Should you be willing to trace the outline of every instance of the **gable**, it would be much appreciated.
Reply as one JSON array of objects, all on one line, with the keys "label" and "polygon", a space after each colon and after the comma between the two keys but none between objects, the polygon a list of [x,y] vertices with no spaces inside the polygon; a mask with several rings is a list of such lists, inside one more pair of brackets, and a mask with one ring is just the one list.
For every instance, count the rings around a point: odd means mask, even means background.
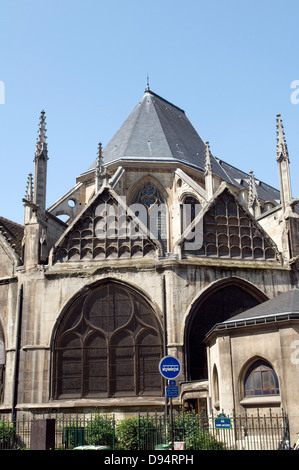
[{"label": "gable", "polygon": [[3,217],[0,217],[0,232],[7,241],[9,245],[13,250],[19,258],[21,258],[22,252],[22,242],[24,234],[24,227],[21,225]]},{"label": "gable", "polygon": [[114,259],[145,258],[143,257],[155,258],[158,256],[159,244],[151,238],[147,230],[143,225],[130,211],[121,199],[109,188],[104,188],[102,192],[97,195],[74,221],[57,243],[53,249],[52,262],[55,263],[60,262],[99,261]]},{"label": "gable", "polygon": [[14,267],[21,265],[22,247],[22,243],[24,232],[24,227],[10,220],[0,216],[0,277],[5,277],[12,276],[14,271]]},{"label": "gable", "polygon": [[[184,239],[182,246],[183,256],[194,255],[204,257],[232,259],[255,260],[270,260],[277,261],[280,257],[277,247],[272,240],[244,207],[242,207],[228,187],[218,194],[202,215],[202,221],[201,228],[202,232],[201,245],[198,249],[194,250],[186,249],[187,243]],[[187,246],[192,246],[189,241]]]},{"label": "gable", "polygon": [[9,257],[7,246],[6,247],[1,243],[2,241],[0,237],[0,277],[7,277],[12,276],[14,265],[15,264],[13,259],[10,255]]}]

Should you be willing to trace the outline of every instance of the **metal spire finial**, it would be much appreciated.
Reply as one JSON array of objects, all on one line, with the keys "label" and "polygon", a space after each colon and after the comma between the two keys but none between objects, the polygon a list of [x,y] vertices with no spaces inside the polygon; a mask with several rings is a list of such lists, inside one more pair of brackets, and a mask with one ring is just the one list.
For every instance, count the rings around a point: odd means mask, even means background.
[{"label": "metal spire finial", "polygon": [[149,91],[150,90],[149,79],[149,75],[147,72],[147,82],[146,91]]}]

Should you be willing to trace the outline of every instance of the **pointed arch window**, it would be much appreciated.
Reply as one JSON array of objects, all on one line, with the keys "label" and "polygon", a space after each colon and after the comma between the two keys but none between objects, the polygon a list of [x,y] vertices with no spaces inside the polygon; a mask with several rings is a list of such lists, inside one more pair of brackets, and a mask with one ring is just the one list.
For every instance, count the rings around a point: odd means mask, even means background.
[{"label": "pointed arch window", "polygon": [[219,408],[219,384],[218,371],[216,365],[214,365],[212,380],[213,380],[213,390],[214,406],[215,408]]},{"label": "pointed arch window", "polygon": [[168,210],[165,201],[160,192],[155,184],[151,182],[147,182],[140,188],[133,199],[131,208],[149,230],[152,236],[160,242],[163,248],[163,252],[167,252],[168,222]]},{"label": "pointed arch window", "polygon": [[184,198],[182,203],[180,207],[181,217],[181,234],[182,232],[183,234],[186,229],[194,220],[198,214],[200,210],[201,206],[198,199],[195,197],[191,195],[186,195]]},{"label": "pointed arch window", "polygon": [[278,378],[276,373],[270,364],[262,360],[257,360],[248,370],[245,379],[245,397],[255,396],[274,395],[280,395]]},{"label": "pointed arch window", "polygon": [[115,282],[107,282],[82,294],[67,311],[58,329],[54,343],[54,358],[53,397],[57,399],[62,398],[106,397],[151,395],[162,396],[163,392],[161,377],[158,370],[158,365],[162,355],[162,335],[160,325],[152,309],[142,296],[131,289]]},{"label": "pointed arch window", "polygon": [[260,292],[252,291],[247,283],[240,282],[237,280],[222,280],[218,285],[214,287],[199,299],[195,304],[191,313],[186,331],[187,358],[188,380],[204,380],[208,378],[207,357],[207,352],[205,340],[206,335],[217,323],[221,323],[230,318],[257,305],[263,300],[265,300],[264,296],[260,296]]}]

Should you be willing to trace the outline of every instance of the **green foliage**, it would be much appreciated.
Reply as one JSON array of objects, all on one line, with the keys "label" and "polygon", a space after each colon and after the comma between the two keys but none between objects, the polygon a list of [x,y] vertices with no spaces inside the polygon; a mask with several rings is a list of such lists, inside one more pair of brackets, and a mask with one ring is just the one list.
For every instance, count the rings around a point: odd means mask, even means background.
[{"label": "green foliage", "polygon": [[139,421],[137,417],[124,418],[118,425],[116,432],[117,442],[118,440],[117,448],[124,450],[138,450],[139,446],[138,447],[139,425]]},{"label": "green foliage", "polygon": [[186,442],[186,450],[225,450],[225,445],[223,442],[219,441],[205,428],[205,424],[203,420],[199,416],[194,413],[181,413],[175,416],[174,421],[174,441],[182,441]]},{"label": "green foliage", "polygon": [[0,421],[0,448],[5,447],[9,444],[10,440],[13,436],[14,432],[14,428],[13,423],[8,422]]},{"label": "green foliage", "polygon": [[[117,449],[128,450],[154,449],[156,444],[167,443],[171,442],[171,434],[170,421],[166,427],[165,422],[162,416],[158,417],[134,417],[126,418],[119,422],[116,429],[117,445]],[[186,442],[186,450],[221,450],[225,449],[225,444],[217,440],[206,428],[199,416],[193,413],[181,413],[174,415],[173,422],[173,433],[174,441],[181,441]]]},{"label": "green foliage", "polygon": [[139,417],[129,417],[123,419],[117,426],[116,430],[117,444],[117,448],[123,450],[140,450],[144,449],[151,448],[152,442],[155,438],[155,423],[153,418],[140,419]]},{"label": "green foliage", "polygon": [[114,432],[115,434],[114,425],[114,418],[104,415],[96,414],[94,418],[90,421],[86,427],[85,437],[86,441],[89,445],[107,445],[112,449],[114,445]]}]

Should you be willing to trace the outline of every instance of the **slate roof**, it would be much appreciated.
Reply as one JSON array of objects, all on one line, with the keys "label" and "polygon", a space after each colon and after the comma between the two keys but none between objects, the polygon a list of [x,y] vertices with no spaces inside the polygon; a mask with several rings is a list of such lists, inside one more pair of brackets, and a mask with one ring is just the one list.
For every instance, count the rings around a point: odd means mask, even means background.
[{"label": "slate roof", "polygon": [[21,225],[3,217],[0,217],[0,231],[6,239],[10,245],[16,252],[20,257],[22,250],[22,241],[24,234],[24,227]]},{"label": "slate roof", "polygon": [[[147,88],[141,100],[104,149],[103,153],[104,163],[108,165],[115,162],[130,161],[136,162],[140,161],[155,162],[177,162],[187,165],[203,172],[205,165],[205,144],[191,123],[183,110]],[[224,181],[239,188],[248,189],[249,175],[211,155],[212,171]],[[265,201],[270,201],[275,205],[279,204],[280,196],[279,191],[264,183],[259,183],[257,189],[259,198]],[[96,162],[94,162],[89,171],[95,168]]]},{"label": "slate roof", "polygon": [[[220,160],[219,159],[219,163],[224,171],[226,172],[229,177],[232,184],[240,189],[244,188],[248,190],[249,186],[249,175],[241,170],[236,168],[229,164]],[[255,178],[258,197],[262,200],[266,202],[271,202],[275,205],[280,204],[280,191]]]},{"label": "slate roof", "polygon": [[274,298],[266,301],[254,307],[232,317],[224,322],[217,324],[210,331],[207,336],[209,336],[213,331],[218,330],[228,329],[240,326],[246,326],[267,323],[271,321],[277,321],[291,318],[295,318],[299,319],[299,287],[294,287],[294,288],[284,293],[280,294]]}]

